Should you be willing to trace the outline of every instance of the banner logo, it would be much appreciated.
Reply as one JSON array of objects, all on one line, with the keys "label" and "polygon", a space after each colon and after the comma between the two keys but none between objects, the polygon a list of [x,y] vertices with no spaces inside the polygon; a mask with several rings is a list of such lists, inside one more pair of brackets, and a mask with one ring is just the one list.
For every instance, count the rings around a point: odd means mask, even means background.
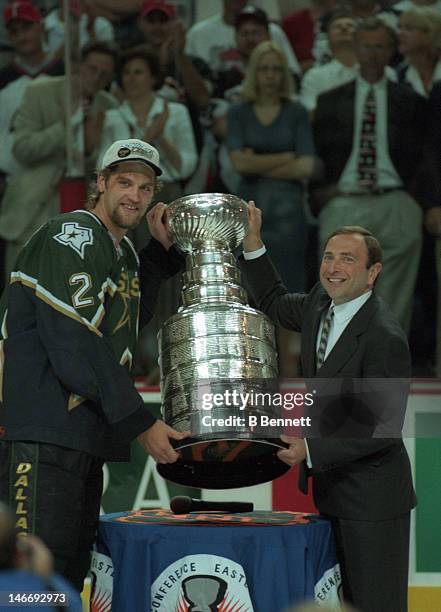
[{"label": "banner logo", "polygon": [[340,610],[340,602],[341,576],[339,563],[335,565],[335,566],[327,570],[316,584],[314,588],[315,600],[317,606],[320,607],[321,605],[334,607],[336,610]]},{"label": "banner logo", "polygon": [[91,564],[92,583],[91,588],[91,595],[90,612],[111,612],[111,608],[113,589],[113,575],[114,571],[112,559],[108,556],[93,550]]},{"label": "banner logo", "polygon": [[178,612],[227,612],[233,610],[239,610],[243,612],[254,612],[243,567],[230,559],[215,555],[201,554],[182,557],[164,569],[151,586],[151,610]]}]

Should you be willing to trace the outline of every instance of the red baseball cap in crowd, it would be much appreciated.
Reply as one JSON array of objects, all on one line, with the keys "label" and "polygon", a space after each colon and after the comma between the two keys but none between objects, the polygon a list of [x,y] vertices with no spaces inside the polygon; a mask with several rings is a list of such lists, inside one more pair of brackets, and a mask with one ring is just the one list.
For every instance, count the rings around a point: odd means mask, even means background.
[{"label": "red baseball cap in crowd", "polygon": [[140,12],[140,17],[144,18],[154,11],[159,11],[166,15],[169,19],[173,19],[176,15],[176,8],[173,4],[160,0],[146,0],[143,5]]},{"label": "red baseball cap in crowd", "polygon": [[81,9],[81,5],[79,0],[70,0],[69,3],[69,9],[71,14],[77,17],[81,17],[82,10]]},{"label": "red baseball cap in crowd", "polygon": [[31,22],[42,22],[42,17],[38,8],[28,1],[22,0],[12,2],[5,7],[3,12],[4,16],[4,22],[6,26],[13,20],[16,19]]}]

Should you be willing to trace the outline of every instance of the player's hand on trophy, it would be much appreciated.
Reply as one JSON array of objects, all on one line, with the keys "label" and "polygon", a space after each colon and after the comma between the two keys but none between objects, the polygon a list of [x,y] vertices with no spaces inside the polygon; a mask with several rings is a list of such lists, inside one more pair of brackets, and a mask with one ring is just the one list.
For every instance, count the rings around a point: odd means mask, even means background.
[{"label": "player's hand on trophy", "polygon": [[254,201],[250,201],[248,204],[248,230],[243,242],[243,248],[245,252],[251,252],[257,250],[263,246],[261,235],[262,215],[261,210],[256,207]]},{"label": "player's hand on trophy", "polygon": [[282,435],[281,440],[289,445],[289,447],[285,449],[278,451],[277,455],[280,460],[291,466],[295,466],[305,460],[307,456],[306,445],[304,439],[298,438]]},{"label": "player's hand on trophy", "polygon": [[173,243],[169,229],[167,214],[167,207],[165,203],[159,201],[147,214],[147,221],[151,235],[163,245],[168,251]]},{"label": "player's hand on trophy", "polygon": [[190,432],[179,432],[167,425],[162,420],[157,420],[152,427],[141,433],[137,438],[140,443],[143,447],[145,451],[149,453],[157,462],[162,464],[175,462],[180,456],[178,452],[174,450],[169,439],[178,440],[182,440],[190,436]]}]

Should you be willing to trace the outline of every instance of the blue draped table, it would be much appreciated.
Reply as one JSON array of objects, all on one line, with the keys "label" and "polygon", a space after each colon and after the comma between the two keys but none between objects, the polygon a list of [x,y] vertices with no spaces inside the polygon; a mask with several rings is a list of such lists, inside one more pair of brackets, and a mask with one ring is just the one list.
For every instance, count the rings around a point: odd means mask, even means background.
[{"label": "blue draped table", "polygon": [[238,515],[209,513],[201,514],[175,515],[163,510],[141,510],[101,516],[96,548],[92,561],[92,609],[110,610],[110,600],[113,612],[137,611],[186,612],[190,610],[207,611],[280,612],[290,605],[312,599],[329,604],[336,603],[340,575],[330,523],[321,517],[291,512],[256,512]]}]

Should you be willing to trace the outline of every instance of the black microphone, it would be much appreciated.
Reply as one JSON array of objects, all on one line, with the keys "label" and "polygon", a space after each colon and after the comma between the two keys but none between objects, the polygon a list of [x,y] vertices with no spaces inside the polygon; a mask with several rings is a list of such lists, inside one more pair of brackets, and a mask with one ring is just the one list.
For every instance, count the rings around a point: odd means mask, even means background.
[{"label": "black microphone", "polygon": [[212,511],[230,513],[243,513],[252,512],[254,508],[253,503],[247,502],[214,501],[207,501],[191,498],[187,496],[176,496],[170,500],[170,508],[174,514],[187,514],[194,511],[199,512]]}]

